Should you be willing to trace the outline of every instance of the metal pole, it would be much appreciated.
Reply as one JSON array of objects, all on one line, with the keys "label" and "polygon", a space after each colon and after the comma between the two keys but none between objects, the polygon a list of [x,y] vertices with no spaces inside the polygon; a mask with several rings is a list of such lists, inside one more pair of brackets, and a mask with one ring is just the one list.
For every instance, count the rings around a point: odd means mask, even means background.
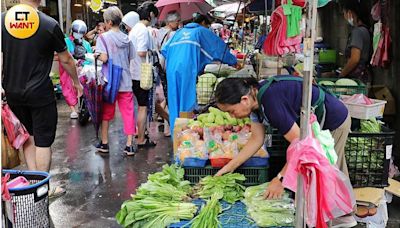
[{"label": "metal pole", "polygon": [[[314,44],[316,33],[317,4],[317,0],[309,0],[308,11],[306,27],[306,34],[304,40],[304,53],[305,57],[304,66],[304,70],[302,104],[301,112],[300,127],[300,138],[303,139],[309,134],[308,129],[311,109],[312,87],[313,76],[314,68],[313,62],[314,56]],[[296,228],[305,227],[305,219],[307,211],[305,209],[305,200],[303,188],[303,183],[301,178],[299,174],[296,196]]]},{"label": "metal pole", "polygon": [[63,2],[62,0],[58,0],[58,10],[59,20],[59,24],[61,28],[62,31],[64,32],[63,14],[62,10],[63,8],[62,6]]}]

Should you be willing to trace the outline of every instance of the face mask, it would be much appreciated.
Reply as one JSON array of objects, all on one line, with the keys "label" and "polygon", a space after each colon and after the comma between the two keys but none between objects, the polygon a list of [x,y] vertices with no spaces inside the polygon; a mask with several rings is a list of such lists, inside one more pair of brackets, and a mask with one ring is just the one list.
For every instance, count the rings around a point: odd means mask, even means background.
[{"label": "face mask", "polygon": [[151,19],[151,23],[150,21],[151,26],[155,26],[157,22],[157,18],[156,17],[152,17]]},{"label": "face mask", "polygon": [[353,18],[350,18],[347,20],[350,25],[353,26],[354,26],[354,23]]},{"label": "face mask", "polygon": [[81,34],[73,32],[73,37],[76,39],[82,39],[83,38],[83,34]]}]

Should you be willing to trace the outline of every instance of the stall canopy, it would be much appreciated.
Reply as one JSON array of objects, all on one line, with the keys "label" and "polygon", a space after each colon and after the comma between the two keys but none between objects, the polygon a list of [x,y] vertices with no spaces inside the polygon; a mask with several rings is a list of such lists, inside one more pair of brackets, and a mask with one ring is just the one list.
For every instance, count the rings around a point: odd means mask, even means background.
[{"label": "stall canopy", "polygon": [[221,5],[217,7],[212,10],[211,11],[215,17],[221,18],[225,18],[231,16],[233,16],[238,13],[241,13],[243,8],[245,7],[245,4],[242,2],[234,2],[236,3],[232,3]]},{"label": "stall canopy", "polygon": [[160,0],[156,3],[156,7],[160,10],[159,20],[165,20],[166,17],[169,12],[176,11],[180,14],[182,20],[188,20],[193,18],[193,14],[195,13],[199,13],[204,14],[208,13],[213,7],[204,0]]}]

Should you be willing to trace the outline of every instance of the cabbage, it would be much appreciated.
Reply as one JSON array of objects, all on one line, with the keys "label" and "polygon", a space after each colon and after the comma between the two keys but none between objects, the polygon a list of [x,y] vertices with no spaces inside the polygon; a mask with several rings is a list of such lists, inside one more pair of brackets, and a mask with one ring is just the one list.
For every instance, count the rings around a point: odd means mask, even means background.
[{"label": "cabbage", "polygon": [[325,81],[321,81],[317,84],[321,85],[326,86],[333,86],[336,84],[334,82],[330,81],[329,81],[323,80]]},{"label": "cabbage", "polygon": [[338,86],[358,86],[358,83],[355,81],[351,79],[346,78],[342,78],[342,79],[337,80],[335,84]]}]

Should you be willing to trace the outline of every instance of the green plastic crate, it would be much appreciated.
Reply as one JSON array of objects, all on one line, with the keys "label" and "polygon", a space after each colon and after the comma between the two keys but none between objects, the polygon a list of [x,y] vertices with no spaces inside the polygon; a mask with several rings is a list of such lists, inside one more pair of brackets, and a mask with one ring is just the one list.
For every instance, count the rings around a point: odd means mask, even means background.
[{"label": "green plastic crate", "polygon": [[[251,186],[258,185],[264,183],[268,181],[268,167],[241,167],[237,169],[234,172],[242,174],[246,177],[246,181],[244,181],[243,185],[247,186]],[[184,175],[184,179],[190,181],[191,184],[197,184],[200,180],[200,179],[210,175],[214,175],[218,172],[219,168],[214,168],[210,166],[207,166],[203,168],[191,167],[184,167],[185,174]]]},{"label": "green plastic crate", "polygon": [[320,50],[319,53],[319,63],[325,64],[332,63],[330,64],[334,64],[336,63],[336,59],[337,53],[336,55],[336,50],[328,49],[326,50]]},{"label": "green plastic crate", "polygon": [[[339,97],[341,95],[351,95],[349,96],[356,94],[363,94],[367,95],[367,88],[365,84],[361,81],[357,79],[352,79],[352,80],[356,81],[358,85],[356,86],[340,86],[336,85],[328,86],[330,85],[325,85],[325,88],[334,94]],[[321,81],[330,81],[335,83],[336,81],[340,79],[341,78],[320,78],[316,79],[316,80],[318,84]]]}]

